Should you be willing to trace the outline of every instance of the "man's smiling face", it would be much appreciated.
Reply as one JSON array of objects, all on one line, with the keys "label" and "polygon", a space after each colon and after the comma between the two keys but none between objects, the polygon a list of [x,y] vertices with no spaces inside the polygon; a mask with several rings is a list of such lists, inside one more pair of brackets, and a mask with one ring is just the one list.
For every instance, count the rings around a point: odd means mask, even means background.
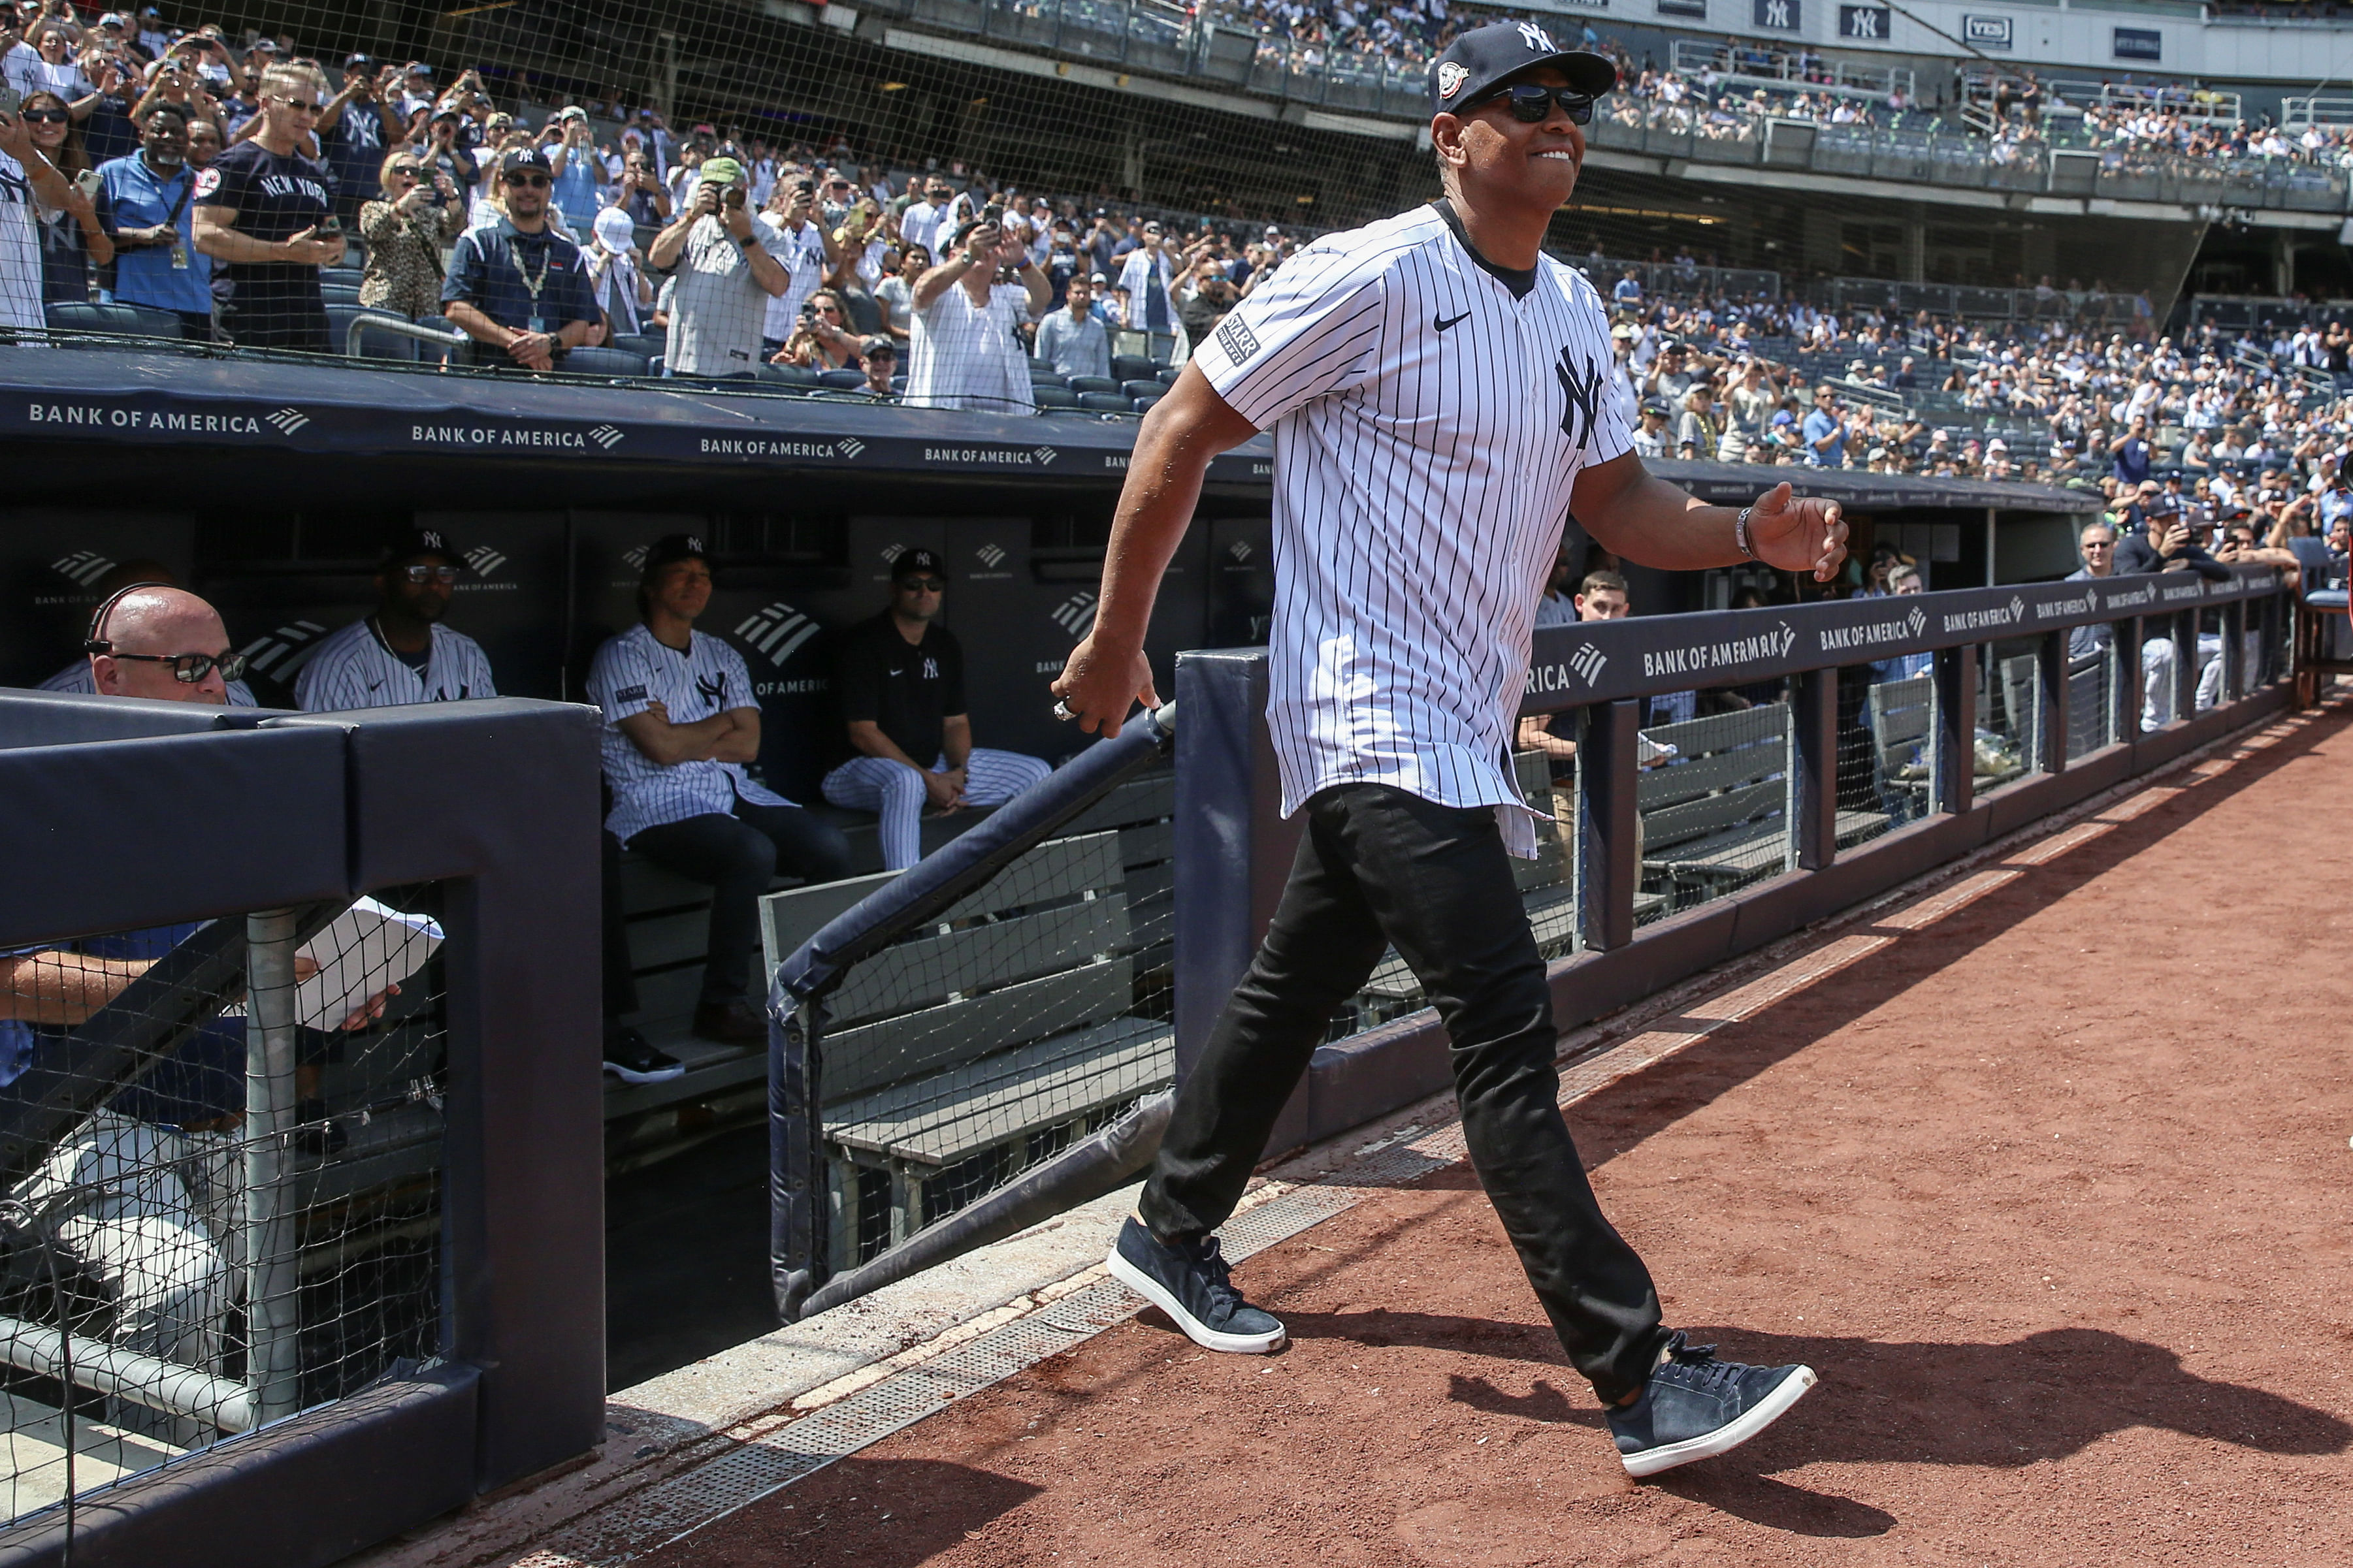
[{"label": "man's smiling face", "polygon": [[[1584,134],[1556,101],[1548,105],[1546,118],[1533,124],[1517,119],[1504,98],[1490,97],[1454,114],[1440,114],[1438,121],[1456,121],[1459,139],[1444,137],[1440,125],[1432,129],[1442,148],[1454,142],[1447,158],[1461,180],[1511,200],[1560,206],[1572,195],[1586,152]],[[1497,89],[1521,84],[1566,89],[1570,79],[1556,67],[1546,65],[1520,72],[1495,85]]]}]

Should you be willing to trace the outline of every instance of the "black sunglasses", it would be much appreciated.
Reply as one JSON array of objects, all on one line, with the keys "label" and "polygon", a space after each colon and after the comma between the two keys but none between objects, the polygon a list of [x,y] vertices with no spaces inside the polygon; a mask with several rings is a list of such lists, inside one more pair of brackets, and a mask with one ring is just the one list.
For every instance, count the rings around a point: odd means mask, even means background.
[{"label": "black sunglasses", "polygon": [[1514,119],[1529,123],[1539,123],[1550,118],[1555,104],[1575,125],[1589,124],[1597,99],[1566,88],[1550,88],[1535,84],[1514,84],[1484,96],[1465,107],[1475,108],[1495,101],[1504,102]]},{"label": "black sunglasses", "polygon": [[50,123],[67,123],[70,117],[67,110],[57,109],[35,109],[23,110],[19,117],[26,121]]},{"label": "black sunglasses", "polygon": [[508,174],[502,177],[507,184],[530,188],[546,188],[552,184],[548,175],[538,174]]},{"label": "black sunglasses", "polygon": [[185,684],[200,683],[212,670],[218,669],[225,682],[240,679],[250,663],[247,654],[233,653],[217,656],[201,653],[187,653],[174,655],[140,655],[116,651],[108,655],[117,659],[163,663],[173,666],[175,679]]},{"label": "black sunglasses", "polygon": [[944,578],[934,576],[912,576],[900,580],[900,586],[920,592],[937,594],[943,593],[946,584]]}]

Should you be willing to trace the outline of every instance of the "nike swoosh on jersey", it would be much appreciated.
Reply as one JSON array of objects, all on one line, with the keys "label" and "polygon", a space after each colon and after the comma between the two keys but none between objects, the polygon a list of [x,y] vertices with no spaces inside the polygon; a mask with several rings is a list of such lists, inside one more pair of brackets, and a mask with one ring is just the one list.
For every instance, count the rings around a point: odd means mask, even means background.
[{"label": "nike swoosh on jersey", "polygon": [[1451,318],[1440,316],[1434,318],[1434,328],[1439,333],[1443,333],[1467,318],[1472,313],[1468,310]]}]

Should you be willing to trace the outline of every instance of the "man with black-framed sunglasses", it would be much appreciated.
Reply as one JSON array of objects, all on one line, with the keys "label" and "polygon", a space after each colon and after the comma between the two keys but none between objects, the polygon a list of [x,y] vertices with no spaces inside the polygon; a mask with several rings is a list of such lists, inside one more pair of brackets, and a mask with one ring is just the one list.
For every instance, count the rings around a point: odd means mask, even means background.
[{"label": "man with black-framed sunglasses", "polygon": [[295,681],[295,700],[304,711],[336,711],[423,702],[489,698],[497,695],[489,659],[477,641],[443,625],[458,580],[470,569],[466,558],[440,528],[421,526],[402,529],[386,542],[373,580],[379,602],[373,612],[325,639],[304,665]]},{"label": "man with black-framed sunglasses", "polygon": [[273,64],[261,73],[258,128],[197,173],[194,192],[194,248],[210,258],[217,335],[235,346],[333,352],[318,272],[342,260],[345,247],[333,210],[332,176],[309,153],[326,83],[315,67]]},{"label": "man with black-framed sunglasses", "polygon": [[472,229],[461,237],[453,254],[442,292],[446,319],[477,341],[477,363],[536,372],[551,372],[569,351],[586,343],[591,326],[603,320],[579,246],[550,226],[547,217],[553,181],[552,167],[543,151],[520,147],[504,154],[499,171],[503,215],[496,224]]},{"label": "man with black-framed sunglasses", "polygon": [[131,588],[111,600],[94,622],[87,648],[95,694],[226,706],[231,701],[227,683],[243,676],[245,660],[233,648],[219,614],[203,598],[178,587],[153,584]]},{"label": "man with black-framed sunglasses", "polygon": [[1274,431],[1275,595],[1267,721],[1286,814],[1304,817],[1300,852],[1262,942],[1181,1084],[1153,1173],[1106,1266],[1208,1350],[1263,1354],[1284,1343],[1285,1327],[1235,1289],[1217,1242],[1330,1019],[1392,946],[1406,956],[1447,1028],[1469,1154],[1569,1361],[1596,1390],[1625,1470],[1638,1478],[1730,1450],[1778,1418],[1815,1380],[1804,1366],[1755,1367],[1720,1359],[1666,1328],[1648,1268],[1600,1210],[1559,1110],[1553,994],[1510,862],[1535,855],[1537,820],[1504,762],[1529,673],[1534,605],[1570,510],[1601,547],[1641,565],[1690,571],[1756,562],[1831,581],[1845,554],[1840,509],[1776,487],[1745,508],[1711,507],[1644,470],[1616,395],[1607,307],[1588,280],[1539,248],[1554,215],[1573,196],[1586,153],[1580,121],[1617,79],[1607,58],[1558,47],[1540,23],[1523,20],[1469,29],[1431,67],[1430,140],[1444,195],[1426,206],[1317,241],[1254,290],[1210,332],[1141,427],[1113,522],[1093,626],[1050,689],[1082,730],[1115,733],[1137,702],[1159,706],[1144,640],[1158,584],[1191,521],[1211,458],[1266,428]]}]

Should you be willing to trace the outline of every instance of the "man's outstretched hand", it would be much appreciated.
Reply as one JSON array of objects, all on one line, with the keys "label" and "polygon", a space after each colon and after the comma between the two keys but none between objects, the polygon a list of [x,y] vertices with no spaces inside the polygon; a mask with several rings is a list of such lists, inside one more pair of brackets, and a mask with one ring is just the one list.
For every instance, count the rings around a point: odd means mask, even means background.
[{"label": "man's outstretched hand", "polygon": [[1050,692],[1069,708],[1082,731],[1116,737],[1134,704],[1140,701],[1150,710],[1159,707],[1148,658],[1141,650],[1124,654],[1098,649],[1092,634],[1071,653],[1062,674],[1050,684]]},{"label": "man's outstretched hand", "polygon": [[1767,564],[1790,572],[1810,572],[1818,582],[1830,583],[1845,559],[1848,532],[1840,504],[1834,500],[1796,497],[1786,480],[1760,498],[1754,505],[1749,522],[1749,542],[1757,555]]}]

